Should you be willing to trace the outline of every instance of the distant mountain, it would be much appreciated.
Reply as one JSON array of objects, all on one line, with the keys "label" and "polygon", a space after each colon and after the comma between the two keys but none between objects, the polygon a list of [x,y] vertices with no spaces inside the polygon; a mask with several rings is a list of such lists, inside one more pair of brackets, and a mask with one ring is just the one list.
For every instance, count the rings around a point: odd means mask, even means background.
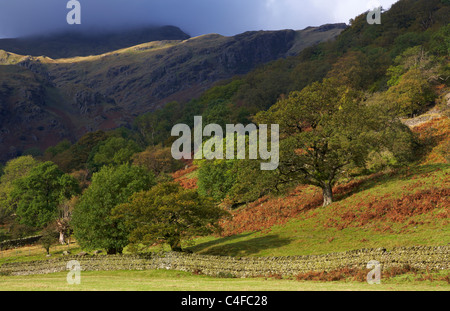
[{"label": "distant mountain", "polygon": [[[43,150],[65,138],[73,141],[88,131],[113,128],[130,125],[136,116],[151,111],[173,100],[184,102],[196,97],[216,82],[249,72],[257,66],[277,59],[297,54],[305,48],[334,38],[346,28],[345,23],[308,28],[302,31],[289,30],[248,32],[232,37],[225,37],[214,33],[194,38],[154,41],[94,56],[55,59],[44,56],[35,57],[0,51],[0,161],[19,155],[27,149],[36,147]],[[106,50],[123,43],[111,38],[122,38],[121,33],[88,45],[82,36],[77,53],[90,53],[95,50]],[[47,45],[41,42],[41,47],[32,45],[31,41],[24,40],[23,51],[42,51],[47,48],[51,55],[68,55],[70,48],[59,51],[54,47],[65,45],[59,41],[48,41]],[[183,36],[182,32],[175,27],[167,27],[168,33]],[[64,39],[75,46],[79,36]]]},{"label": "distant mountain", "polygon": [[90,32],[86,31],[72,32],[66,32],[43,36],[36,36],[13,39],[0,39],[0,49],[10,52],[22,55],[40,56],[44,55],[54,59],[81,56],[97,55],[148,42],[166,40],[184,40],[191,37],[177,27],[171,26],[165,26],[163,27],[150,27],[134,29],[118,32]]}]

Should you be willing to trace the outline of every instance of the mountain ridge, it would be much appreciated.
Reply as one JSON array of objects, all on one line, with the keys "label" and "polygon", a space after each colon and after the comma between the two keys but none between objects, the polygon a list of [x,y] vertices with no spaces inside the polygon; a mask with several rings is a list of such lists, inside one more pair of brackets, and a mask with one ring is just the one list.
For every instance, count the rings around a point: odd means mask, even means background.
[{"label": "mountain ridge", "polygon": [[42,150],[64,139],[74,141],[87,132],[110,129],[130,125],[135,117],[143,113],[152,111],[174,100],[185,102],[197,96],[217,82],[244,74],[258,66],[277,59],[294,55],[306,47],[335,38],[344,28],[344,24],[339,24],[325,31],[317,31],[320,27],[309,29],[305,31],[284,30],[280,31],[253,31],[230,37],[218,35],[208,35],[180,40],[153,41],[98,55],[58,59],[41,56],[29,56],[19,55],[9,52],[0,52],[0,150],[3,160],[22,154],[25,150],[36,147]]},{"label": "mountain ridge", "polygon": [[119,32],[94,31],[90,32],[73,31],[57,33],[49,35],[37,35],[33,36],[16,38],[0,39],[0,49],[17,54],[35,56],[47,56],[54,59],[81,56],[97,55],[152,41],[171,40],[184,40],[190,38],[189,34],[184,33],[181,29],[175,26],[164,26],[160,27],[144,27],[131,29]]}]

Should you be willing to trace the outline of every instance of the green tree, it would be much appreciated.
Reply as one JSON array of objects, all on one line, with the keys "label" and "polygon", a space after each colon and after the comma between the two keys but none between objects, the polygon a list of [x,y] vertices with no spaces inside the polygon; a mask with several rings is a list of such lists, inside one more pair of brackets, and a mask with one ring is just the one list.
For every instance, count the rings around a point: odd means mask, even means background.
[{"label": "green tree", "polygon": [[223,127],[227,124],[231,123],[230,118],[231,112],[228,106],[229,104],[228,102],[221,99],[208,103],[208,107],[202,114],[205,124],[217,124]]},{"label": "green tree", "polygon": [[327,77],[330,78],[334,78],[338,80],[343,84],[358,90],[366,89],[373,84],[376,80],[384,75],[387,65],[386,65],[390,60],[386,55],[385,49],[371,47],[365,49],[364,53],[360,51],[352,51],[348,52],[341,57],[333,64],[333,68],[328,72]]},{"label": "green tree", "polygon": [[65,199],[67,199],[79,193],[79,186],[76,180],[72,177],[63,173],[53,162],[44,162],[33,168],[28,175],[14,182],[14,189],[12,195],[17,202],[17,209],[16,213],[21,223],[32,227],[41,228],[56,219],[59,204]]},{"label": "green tree", "polygon": [[129,237],[130,243],[135,248],[137,244],[151,245],[155,243],[168,243],[173,251],[182,251],[181,246],[181,241],[197,236],[207,235],[216,231],[220,228],[218,224],[219,219],[228,213],[216,206],[212,200],[201,196],[194,190],[186,190],[177,183],[162,183],[147,191],[136,193],[132,198],[130,202],[118,206],[114,209],[113,213],[117,219],[123,220],[131,232]]},{"label": "green tree", "polygon": [[5,222],[15,211],[17,202],[13,199],[12,194],[14,188],[13,183],[17,180],[27,175],[31,170],[33,168],[39,164],[32,156],[23,156],[18,158],[8,161],[4,169],[4,173],[0,179],[0,223]]},{"label": "green tree", "polygon": [[223,200],[237,181],[235,175],[232,171],[235,160],[202,160],[200,163],[198,173],[198,189],[199,193],[205,196],[209,196],[213,198],[217,201]]},{"label": "green tree", "polygon": [[[316,82],[299,92],[292,92],[288,98],[281,100],[267,112],[261,112],[256,118],[259,123],[280,124],[281,135],[280,150],[279,184],[299,182],[316,186],[322,189],[324,199],[323,206],[333,203],[333,187],[343,174],[353,167],[364,167],[365,162],[371,151],[375,150],[383,144],[394,141],[400,145],[400,141],[393,138],[402,136],[396,132],[410,132],[400,122],[383,112],[385,110],[375,105],[366,105],[362,100],[360,93],[340,84],[335,80],[326,79],[322,83]],[[409,146],[407,140],[404,145]]]},{"label": "green tree", "polygon": [[130,196],[134,193],[140,191],[147,190],[154,185],[154,175],[142,168],[125,164],[117,167],[107,166],[103,167],[99,172],[94,174],[92,178],[92,183],[88,189],[84,192],[74,209],[71,221],[75,236],[78,242],[83,248],[90,249],[100,248],[106,250],[108,254],[121,253],[123,249],[128,243],[128,231],[123,222],[111,217],[111,211],[118,205],[127,202]]},{"label": "green tree", "polygon": [[413,68],[400,77],[397,84],[392,86],[387,92],[386,95],[391,104],[398,114],[403,116],[410,115],[423,111],[425,107],[434,101],[435,97],[434,93],[429,83],[422,73],[418,68]]},{"label": "green tree", "polygon": [[432,36],[432,39],[430,43],[431,49],[432,52],[438,55],[443,56],[447,56],[447,58],[450,54],[450,24],[448,25],[443,27],[437,32]]},{"label": "green tree", "polygon": [[59,234],[56,227],[54,223],[52,223],[45,227],[42,232],[42,236],[40,240],[39,241],[44,249],[46,250],[47,254],[50,254],[50,247],[55,244],[58,240],[58,234]]},{"label": "green tree", "polygon": [[91,132],[86,134],[79,139],[78,142],[71,147],[71,152],[73,156],[72,163],[70,168],[73,170],[79,170],[87,168],[88,159],[93,149],[101,142],[107,139],[106,133],[102,131],[97,131],[95,132]]},{"label": "green tree", "polygon": [[[259,158],[254,159],[250,159],[250,141],[248,133],[243,137],[239,137],[236,133],[234,141],[234,159],[226,159],[227,141],[226,136],[223,140],[223,159],[205,160],[196,160],[195,162],[198,166],[198,192],[202,195],[211,197],[217,201],[221,201],[232,207],[253,201],[268,193],[281,189],[275,189],[277,171],[261,171],[261,163],[265,162]],[[245,157],[243,152],[238,156],[237,150],[238,150],[239,141],[243,142],[242,139],[246,139],[243,145],[245,148]],[[203,156],[211,155],[209,150],[204,150]],[[257,141],[255,147],[257,146]]]},{"label": "green tree", "polygon": [[155,111],[144,114],[135,119],[134,124],[135,129],[140,135],[143,145],[150,145],[165,144],[167,140],[171,138],[170,132],[174,124],[180,123],[179,120],[184,113],[188,112],[178,102],[174,101],[166,104],[164,107]]},{"label": "green tree", "polygon": [[174,159],[172,156],[170,147],[164,147],[160,146],[154,146],[148,147],[145,151],[138,153],[134,154],[132,157],[133,164],[139,166],[143,167],[152,172],[157,176],[163,173],[167,173],[174,172],[179,169],[183,167],[183,162]]},{"label": "green tree", "polygon": [[29,173],[31,169],[38,165],[38,161],[37,161],[31,156],[22,156],[8,161],[6,165],[3,170],[3,174],[0,179],[0,183],[4,184],[8,183],[9,184],[18,179],[25,176]]},{"label": "green tree", "polygon": [[39,157],[43,156],[43,153],[41,149],[37,147],[33,147],[25,150],[24,151],[22,155],[24,156],[29,155],[35,157]]},{"label": "green tree", "polygon": [[49,147],[45,152],[45,156],[50,158],[55,156],[71,148],[71,142],[66,139],[57,144],[56,146]]},{"label": "green tree", "polygon": [[232,206],[252,202],[262,197],[271,193],[278,193],[283,190],[284,190],[282,186],[277,184],[279,170],[269,171],[261,171],[261,160],[256,160],[246,159],[244,160],[235,161],[230,173],[235,176],[236,181],[228,192],[226,200]]},{"label": "green tree", "polygon": [[124,164],[129,162],[133,154],[140,151],[138,145],[133,141],[125,139],[121,137],[112,137],[102,142],[100,142],[98,146],[92,150],[92,152],[88,161],[90,166],[94,171],[98,171],[102,166],[109,165],[119,165]]},{"label": "green tree", "polygon": [[221,201],[232,207],[237,205],[254,201],[260,197],[280,189],[276,189],[277,171],[261,171],[261,160],[243,159],[241,160],[210,160],[196,161],[199,163],[198,176],[198,192],[202,195],[211,197],[220,202]]}]

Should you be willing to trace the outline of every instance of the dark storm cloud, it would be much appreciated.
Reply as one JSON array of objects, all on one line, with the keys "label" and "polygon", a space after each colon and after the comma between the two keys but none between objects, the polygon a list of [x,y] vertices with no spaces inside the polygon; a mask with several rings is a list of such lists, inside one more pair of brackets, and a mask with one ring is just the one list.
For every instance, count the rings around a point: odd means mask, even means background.
[{"label": "dark storm cloud", "polygon": [[[193,36],[208,33],[219,33],[225,35],[231,35],[249,30],[289,29],[301,29],[306,27],[336,22],[346,22],[356,15],[365,11],[369,3],[378,0],[79,0],[82,7],[82,25],[67,25],[66,16],[69,10],[65,8],[68,0],[0,0],[0,37],[10,37],[53,32],[68,29],[102,28],[107,29],[141,25],[176,25]],[[379,0],[384,7],[390,6],[396,0]]]}]

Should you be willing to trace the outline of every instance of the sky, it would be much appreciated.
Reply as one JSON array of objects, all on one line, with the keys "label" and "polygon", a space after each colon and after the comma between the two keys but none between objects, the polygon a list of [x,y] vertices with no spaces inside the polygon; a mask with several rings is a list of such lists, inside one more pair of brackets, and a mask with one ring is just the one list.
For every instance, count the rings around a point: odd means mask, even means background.
[{"label": "sky", "polygon": [[292,29],[299,30],[311,26],[317,26],[329,23],[348,23],[350,19],[372,8],[381,5],[385,10],[399,0],[78,0],[81,5],[81,25],[67,25],[66,17],[70,10],[66,8],[68,0],[0,0],[0,38],[25,36],[39,34],[46,34],[71,29],[101,29],[108,30],[147,25],[159,26],[164,25],[172,25],[177,26],[190,35],[195,36],[212,33],[217,33],[228,36],[252,30],[269,30]]}]

